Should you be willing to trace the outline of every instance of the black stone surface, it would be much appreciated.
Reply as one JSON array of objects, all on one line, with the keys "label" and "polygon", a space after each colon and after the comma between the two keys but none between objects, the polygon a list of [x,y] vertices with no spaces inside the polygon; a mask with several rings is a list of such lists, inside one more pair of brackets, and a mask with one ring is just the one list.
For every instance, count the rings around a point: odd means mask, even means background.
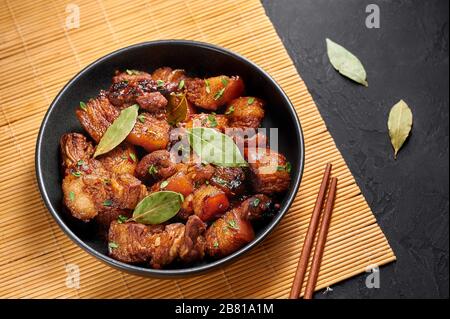
[{"label": "black stone surface", "polygon": [[[367,273],[333,286],[333,292],[315,294],[317,298],[449,298],[449,27],[448,22],[449,0],[414,1],[398,0],[394,1],[356,0],[262,0],[265,9],[313,97],[330,131],[397,256],[397,261],[380,269],[380,289],[368,289],[365,284]],[[325,41],[327,37],[344,46],[360,58],[368,74],[369,88],[355,84],[338,74],[329,63],[326,53]],[[412,109],[414,120],[412,135],[399,154],[399,159],[394,160],[386,126],[389,109],[402,98]],[[380,8],[380,29],[368,29],[365,25],[366,5],[376,3]]]}]

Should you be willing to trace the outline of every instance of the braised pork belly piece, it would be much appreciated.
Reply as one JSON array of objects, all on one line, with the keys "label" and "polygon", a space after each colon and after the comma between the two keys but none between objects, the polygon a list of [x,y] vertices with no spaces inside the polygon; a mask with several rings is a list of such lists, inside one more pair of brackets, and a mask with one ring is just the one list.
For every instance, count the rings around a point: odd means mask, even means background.
[{"label": "braised pork belly piece", "polygon": [[259,194],[251,197],[244,201],[237,207],[228,211],[220,218],[214,221],[210,227],[206,230],[206,251],[210,256],[218,258],[226,256],[238,250],[254,239],[255,235],[251,221],[260,219],[263,214],[271,209],[271,200],[265,195]]},{"label": "braised pork belly piece", "polygon": [[151,75],[145,72],[141,72],[136,70],[127,70],[127,72],[118,73],[113,79],[113,83],[110,88],[107,95],[112,104],[118,107],[123,108],[133,104],[137,103],[144,109],[151,112],[155,112],[159,113],[167,104],[167,95],[171,93],[179,91],[179,82],[187,77],[183,70],[173,70],[170,68],[162,68],[155,71]]},{"label": "braised pork belly piece", "polygon": [[123,82],[137,82],[148,81],[152,80],[152,78],[151,74],[142,71],[134,70],[127,70],[123,72],[116,71],[116,73],[112,80],[112,84]]},{"label": "braised pork belly piece", "polygon": [[109,243],[109,252],[110,256],[120,261],[128,263],[142,263],[146,262],[151,258],[153,249],[156,245],[157,241],[159,241],[159,245],[172,245],[173,239],[171,241],[167,231],[164,237],[160,235],[165,230],[163,225],[149,226],[134,222],[119,223],[118,221],[112,221],[110,226],[108,239]]},{"label": "braised pork belly piece", "polygon": [[209,164],[205,164],[193,162],[189,162],[186,167],[186,173],[190,178],[194,184],[197,189],[199,186],[209,182],[214,175],[216,171],[215,167]]},{"label": "braised pork belly piece", "polygon": [[159,92],[151,92],[149,93],[145,93],[142,95],[136,98],[136,103],[144,110],[152,114],[159,115],[163,115],[166,111],[166,107],[168,103],[168,100]]},{"label": "braised pork belly piece", "polygon": [[165,149],[169,142],[169,136],[170,126],[165,119],[159,119],[148,113],[144,112],[139,115],[139,117],[133,129],[129,135],[128,134],[127,141],[131,144],[143,147],[147,152],[151,152],[156,150]]},{"label": "braised pork belly piece", "polygon": [[229,127],[244,128],[259,128],[264,117],[264,101],[260,99],[252,97],[240,97],[230,102],[226,109],[225,113],[229,122]]},{"label": "braised pork belly piece", "polygon": [[191,115],[190,119],[186,122],[185,127],[189,129],[195,127],[203,127],[212,128],[222,132],[226,131],[224,130],[229,127],[229,123],[227,118],[225,115],[213,114],[204,113],[195,114]]},{"label": "braised pork belly piece", "polygon": [[213,222],[206,232],[206,249],[209,256],[217,258],[226,256],[238,250],[254,239],[255,235],[253,228],[250,222],[240,217],[240,212],[235,209],[228,212],[222,217]]},{"label": "braised pork belly piece", "polygon": [[102,156],[100,160],[91,158],[92,152],[91,147],[83,135],[76,133],[70,133],[63,136],[60,142],[63,163],[70,163],[65,170],[62,185],[64,203],[74,217],[84,221],[88,221],[96,217],[99,213],[113,209],[134,209],[136,205],[147,193],[146,186],[142,184],[140,180],[133,176],[136,164],[130,161],[135,156],[134,148],[125,144]]},{"label": "braised pork belly piece", "polygon": [[245,173],[243,169],[239,167],[216,167],[214,174],[211,178],[209,182],[213,185],[219,188],[226,193],[230,197],[241,195],[243,195],[246,190],[245,179],[246,178]]},{"label": "braised pork belly piece", "polygon": [[81,124],[84,129],[91,137],[97,144],[105,132],[115,119],[119,116],[120,112],[117,108],[113,106],[102,92],[97,98],[91,99],[86,103],[84,107],[76,110],[76,115]]},{"label": "braised pork belly piece", "polygon": [[242,80],[239,76],[234,76],[230,77],[224,75],[220,76],[203,79],[196,78],[186,81],[187,97],[191,103],[203,109],[211,111],[217,111],[219,107],[228,103],[242,95],[244,88],[244,84]]},{"label": "braised pork belly piece", "polygon": [[157,83],[150,78],[140,78],[139,76],[135,76],[128,80],[124,80],[116,82],[113,82],[107,93],[107,97],[111,103],[115,106],[119,108],[124,108],[131,105],[136,103],[136,99],[142,96],[147,93],[158,92],[158,87]]},{"label": "braised pork belly piece", "polygon": [[258,220],[262,218],[264,214],[272,210],[273,202],[271,198],[266,195],[262,194],[257,194],[249,197],[241,202],[239,206],[240,212],[240,216],[241,218],[252,222]]},{"label": "braised pork belly piece", "polygon": [[62,188],[64,196],[64,203],[74,217],[83,221],[88,221],[96,217],[98,213],[112,208],[123,209],[134,209],[138,202],[147,195],[147,191],[146,186],[142,184],[140,180],[129,174],[115,175],[105,170],[101,162],[91,159],[76,168],[70,170],[64,178],[62,184]]},{"label": "braised pork belly piece", "polygon": [[134,209],[139,202],[147,195],[147,190],[146,186],[142,184],[140,180],[133,176],[129,174],[123,174],[121,175],[113,175],[110,180],[110,185],[112,193],[112,205],[116,206],[122,209]]},{"label": "braised pork belly piece", "polygon": [[69,133],[63,135],[60,140],[60,148],[62,160],[62,166],[63,170],[76,166],[79,163],[86,161],[91,158],[94,152],[94,148],[92,144],[84,135],[77,133]]},{"label": "braised pork belly piece", "polygon": [[182,89],[182,85],[181,87],[179,82],[184,81],[188,78],[184,70],[180,69],[173,69],[169,67],[163,67],[155,70],[152,74],[152,79],[156,81],[161,85],[165,86],[167,91],[172,92]]},{"label": "braised pork belly piece", "polygon": [[102,164],[107,171],[116,175],[127,174],[134,175],[137,165],[137,154],[136,150],[134,146],[128,143],[124,142],[106,154],[97,158]]},{"label": "braised pork belly piece", "polygon": [[290,165],[287,161],[284,155],[268,149],[263,151],[257,150],[258,151],[248,153],[248,161],[250,168],[250,179],[253,191],[257,193],[263,193],[268,195],[285,192],[289,188],[290,182]]},{"label": "braised pork belly piece", "polygon": [[63,197],[64,203],[74,217],[83,221],[88,221],[94,218],[105,205],[111,196],[111,192],[107,182],[110,174],[105,170],[99,161],[90,159],[77,167],[74,167],[67,172],[62,183]]},{"label": "braised pork belly piece", "polygon": [[162,225],[150,226],[132,222],[120,223],[114,220],[111,224],[109,232],[109,248],[110,256],[118,260],[129,263],[148,263],[154,268],[161,268],[175,261],[190,263],[202,259],[205,251],[205,240],[203,235],[206,229],[206,225],[195,216],[191,216],[188,220],[185,225],[181,223],[175,223],[167,225]]}]

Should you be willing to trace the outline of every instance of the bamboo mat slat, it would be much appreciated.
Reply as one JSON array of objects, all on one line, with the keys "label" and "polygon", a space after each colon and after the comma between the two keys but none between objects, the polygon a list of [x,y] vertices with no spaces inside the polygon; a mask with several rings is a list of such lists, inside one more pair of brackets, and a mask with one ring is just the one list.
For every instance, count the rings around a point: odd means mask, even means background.
[{"label": "bamboo mat slat", "polygon": [[[380,266],[395,260],[395,256],[327,129],[304,83],[300,77],[258,0],[213,0],[128,1],[106,0],[91,1],[79,0],[75,2],[80,8],[80,29],[65,30],[66,1],[24,1],[0,0],[0,221],[0,297],[5,298],[235,298],[287,298],[324,166],[330,160],[334,165],[333,174],[341,178],[317,289],[321,289],[365,271],[367,266],[374,264]],[[82,68],[103,55],[131,44],[158,39],[189,39],[213,43],[230,49],[247,57],[265,69],[283,88],[295,106],[303,128],[306,147],[306,163],[301,187],[292,207],[275,231],[260,245],[235,263],[216,271],[192,278],[165,280],[137,277],[111,269],[80,249],[64,235],[45,208],[39,194],[34,171],[34,150],[37,133],[44,114],[52,100],[65,83]],[[80,270],[80,288],[71,288],[66,285],[67,264],[76,264]]]}]

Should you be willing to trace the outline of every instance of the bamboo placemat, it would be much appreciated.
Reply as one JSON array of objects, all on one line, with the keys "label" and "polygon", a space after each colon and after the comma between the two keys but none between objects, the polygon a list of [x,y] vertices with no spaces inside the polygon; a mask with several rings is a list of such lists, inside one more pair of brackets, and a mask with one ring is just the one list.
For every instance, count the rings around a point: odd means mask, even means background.
[{"label": "bamboo placemat", "polygon": [[[226,1],[95,1],[77,0],[71,1],[80,7],[80,28],[65,30],[66,1],[23,1],[1,0],[0,5],[0,221],[0,297],[89,298],[183,298],[284,298],[288,295],[306,229],[313,206],[325,163],[332,160],[334,167],[333,174],[339,177],[338,194],[318,285],[320,289],[365,271],[368,265],[380,265],[396,260],[393,253],[327,129],[304,83],[301,79],[258,0]],[[137,277],[114,270],[101,263],[80,249],[64,235],[45,208],[39,194],[34,171],[34,152],[37,133],[44,114],[52,100],[65,83],[82,68],[96,59],[112,51],[139,42],[170,38],[198,40],[220,45],[246,56],[269,72],[281,85],[295,105],[304,131],[306,147],[306,165],[300,190],[292,207],[275,231],[259,246],[237,262],[220,270],[197,277],[175,280],[162,280]],[[66,285],[68,263],[78,265],[80,272],[80,288],[76,289]]]}]

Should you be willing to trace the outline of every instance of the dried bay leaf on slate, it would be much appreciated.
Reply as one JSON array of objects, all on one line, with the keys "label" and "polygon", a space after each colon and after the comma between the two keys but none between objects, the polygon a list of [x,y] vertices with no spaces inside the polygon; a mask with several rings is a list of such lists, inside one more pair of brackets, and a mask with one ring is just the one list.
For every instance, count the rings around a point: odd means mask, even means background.
[{"label": "dried bay leaf on slate", "polygon": [[367,87],[368,85],[366,72],[360,60],[356,56],[346,49],[340,45],[327,38],[326,40],[327,46],[327,53],[330,61],[334,68],[340,73],[356,82],[361,84]]},{"label": "dried bay leaf on slate", "polygon": [[388,122],[388,126],[389,134],[394,151],[394,157],[396,160],[398,152],[406,140],[410,133],[413,121],[413,116],[411,111],[407,104],[401,99],[398,103],[393,106],[389,114]]}]

